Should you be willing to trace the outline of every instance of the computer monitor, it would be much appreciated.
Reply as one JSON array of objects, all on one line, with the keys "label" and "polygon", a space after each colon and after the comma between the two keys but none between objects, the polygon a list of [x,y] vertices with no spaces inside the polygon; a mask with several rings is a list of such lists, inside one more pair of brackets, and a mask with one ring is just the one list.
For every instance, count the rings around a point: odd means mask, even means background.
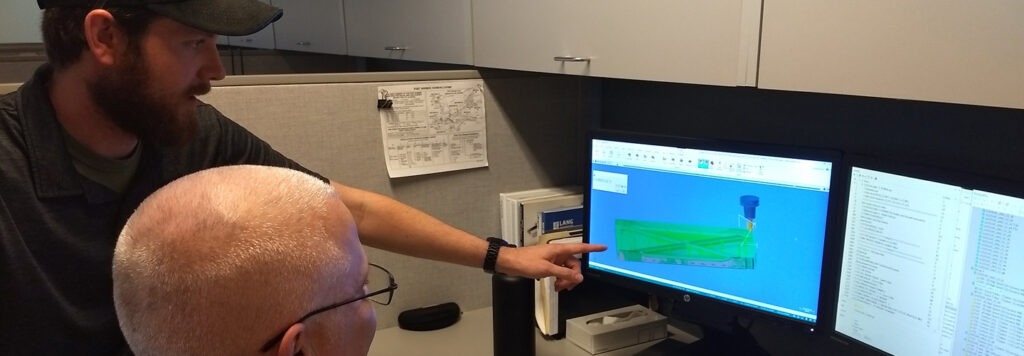
[{"label": "computer monitor", "polygon": [[999,181],[956,172],[867,157],[851,156],[845,173],[848,193],[835,321],[835,332],[841,341],[894,355],[1024,355],[1024,183]]},{"label": "computer monitor", "polygon": [[[590,136],[589,183],[585,191],[585,241],[609,246],[606,251],[587,255],[583,262],[587,277],[639,289],[679,303],[681,318],[712,310],[724,317],[766,315],[811,332],[818,324],[827,229],[832,209],[830,197],[840,157],[838,152],[808,148],[596,130]],[[687,305],[715,307],[710,309],[701,307],[687,310]]]}]

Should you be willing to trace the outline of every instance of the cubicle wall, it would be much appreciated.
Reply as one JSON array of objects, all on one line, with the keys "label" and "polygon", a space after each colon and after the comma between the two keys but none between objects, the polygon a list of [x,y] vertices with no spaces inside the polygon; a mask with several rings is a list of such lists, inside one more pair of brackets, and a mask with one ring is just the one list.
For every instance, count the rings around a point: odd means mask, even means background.
[{"label": "cubicle wall", "polygon": [[[376,108],[377,86],[421,81],[480,78],[478,71],[447,71],[443,72],[372,73],[233,77],[224,81],[202,100],[210,103],[296,161],[336,181],[391,196],[478,236],[493,236],[500,233],[498,193],[547,186],[578,183],[577,160],[581,135],[580,78],[558,76],[504,76],[484,78],[487,124],[489,167],[389,180],[385,164],[379,114]],[[379,327],[395,326],[399,311],[455,300],[465,311],[490,306],[490,277],[477,267],[465,267],[401,256],[367,247],[370,260],[392,270],[400,286],[391,305],[377,307]]]}]

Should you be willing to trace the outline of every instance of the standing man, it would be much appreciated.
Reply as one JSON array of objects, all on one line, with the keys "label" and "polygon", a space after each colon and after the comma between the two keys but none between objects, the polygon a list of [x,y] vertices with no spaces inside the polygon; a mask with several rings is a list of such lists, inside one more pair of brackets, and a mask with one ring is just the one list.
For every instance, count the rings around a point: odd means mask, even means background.
[{"label": "standing man", "polygon": [[[210,82],[225,77],[216,46],[216,35],[243,35],[256,32],[282,16],[282,11],[257,0],[37,0],[43,13],[43,36],[49,60],[18,91],[0,97],[0,354],[113,354],[127,351],[113,308],[111,270],[112,256],[117,237],[127,218],[145,197],[172,180],[207,168],[239,164],[281,166],[313,174],[195,97],[210,91]],[[556,275],[559,288],[569,288],[582,281],[578,261],[571,255],[603,250],[605,246],[556,244],[512,249],[473,236],[388,197],[339,184],[316,175],[334,187],[353,216],[362,244],[404,254],[533,278]]]}]

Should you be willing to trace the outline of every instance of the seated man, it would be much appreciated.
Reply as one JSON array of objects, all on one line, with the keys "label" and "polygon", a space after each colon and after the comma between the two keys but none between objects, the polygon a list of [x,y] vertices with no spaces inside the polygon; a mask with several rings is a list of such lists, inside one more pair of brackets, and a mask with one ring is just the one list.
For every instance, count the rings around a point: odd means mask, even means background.
[{"label": "seated man", "polygon": [[230,355],[264,354],[272,350],[274,355],[313,354],[365,355],[376,330],[376,320],[370,299],[387,305],[396,286],[389,272],[367,262],[351,215],[333,187],[302,172],[281,168],[258,166],[229,166],[204,170],[178,179],[150,195],[130,217],[116,245],[113,267],[114,299],[118,321],[132,351],[139,355]]}]

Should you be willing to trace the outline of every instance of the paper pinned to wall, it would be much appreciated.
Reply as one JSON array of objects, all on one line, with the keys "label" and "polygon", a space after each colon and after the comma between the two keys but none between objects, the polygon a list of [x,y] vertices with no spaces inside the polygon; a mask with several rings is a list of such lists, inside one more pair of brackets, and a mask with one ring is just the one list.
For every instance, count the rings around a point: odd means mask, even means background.
[{"label": "paper pinned to wall", "polygon": [[394,178],[482,167],[488,166],[487,154],[484,85],[482,80],[459,80],[378,87],[378,102],[385,156],[389,176]]}]

